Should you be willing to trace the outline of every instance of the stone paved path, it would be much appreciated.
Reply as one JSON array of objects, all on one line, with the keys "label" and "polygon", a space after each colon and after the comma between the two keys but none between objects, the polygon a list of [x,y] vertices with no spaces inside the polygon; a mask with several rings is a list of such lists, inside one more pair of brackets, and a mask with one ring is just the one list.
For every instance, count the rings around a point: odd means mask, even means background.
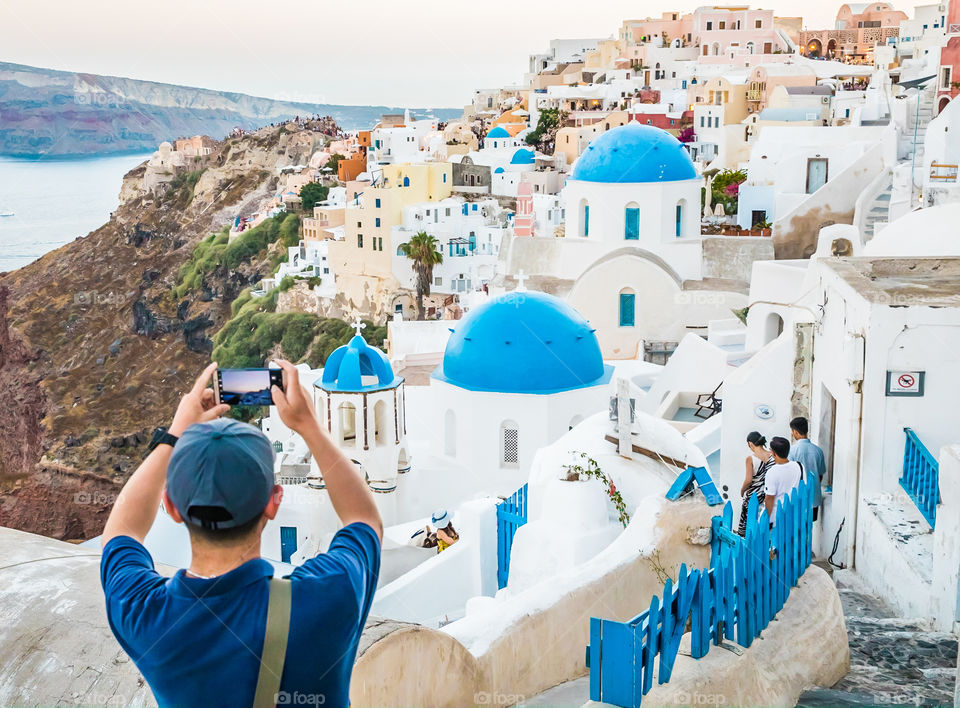
[{"label": "stone paved path", "polygon": [[833,687],[810,690],[801,695],[798,705],[803,707],[879,705],[953,706],[957,669],[957,637],[949,633],[930,631],[925,622],[899,618],[894,611],[881,600],[865,591],[846,570],[835,575],[845,615],[850,649],[850,672]]}]

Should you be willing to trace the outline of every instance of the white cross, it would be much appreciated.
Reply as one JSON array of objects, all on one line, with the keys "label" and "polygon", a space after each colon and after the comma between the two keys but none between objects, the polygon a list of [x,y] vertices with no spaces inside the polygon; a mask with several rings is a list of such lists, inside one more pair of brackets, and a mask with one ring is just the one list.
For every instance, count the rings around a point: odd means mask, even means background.
[{"label": "white cross", "polygon": [[353,321],[352,326],[356,331],[356,336],[361,336],[363,330],[367,326],[360,319],[359,315],[357,315],[354,322]]},{"label": "white cross", "polygon": [[522,292],[526,291],[525,281],[529,276],[525,274],[523,270],[521,269],[516,276],[518,283],[516,291]]}]

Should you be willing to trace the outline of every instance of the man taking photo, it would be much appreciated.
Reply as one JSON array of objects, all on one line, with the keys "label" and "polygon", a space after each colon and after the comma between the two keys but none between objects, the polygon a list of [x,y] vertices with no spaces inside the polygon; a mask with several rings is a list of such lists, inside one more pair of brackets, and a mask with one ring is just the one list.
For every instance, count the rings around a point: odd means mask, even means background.
[{"label": "man taking photo", "polygon": [[[111,630],[148,682],[160,706],[273,706],[279,703],[348,706],[350,677],[358,642],[373,599],[379,571],[382,522],[367,484],[317,421],[310,399],[300,384],[296,367],[282,361],[284,390],[274,387],[271,394],[284,424],[302,436],[322,471],[333,508],[343,524],[327,550],[296,568],[287,580],[273,579],[273,566],[260,557],[261,536],[268,521],[276,517],[283,491],[274,481],[272,445],[259,429],[238,421],[220,418],[230,407],[216,404],[208,386],[217,366],[211,363],[181,401],[169,430],[155,438],[153,450],[124,486],[106,524],[102,538],[101,578]],[[168,578],[159,575],[143,543],[162,503],[173,520],[188,527],[192,552],[191,565]]]}]

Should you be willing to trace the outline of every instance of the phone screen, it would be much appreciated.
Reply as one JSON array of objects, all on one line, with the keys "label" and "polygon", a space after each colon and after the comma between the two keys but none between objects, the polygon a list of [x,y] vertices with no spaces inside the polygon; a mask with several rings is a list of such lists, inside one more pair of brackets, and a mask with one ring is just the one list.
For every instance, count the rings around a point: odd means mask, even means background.
[{"label": "phone screen", "polygon": [[217,369],[217,390],[219,402],[234,406],[268,406],[272,404],[271,386],[276,385],[282,389],[282,369],[257,368],[255,369]]}]

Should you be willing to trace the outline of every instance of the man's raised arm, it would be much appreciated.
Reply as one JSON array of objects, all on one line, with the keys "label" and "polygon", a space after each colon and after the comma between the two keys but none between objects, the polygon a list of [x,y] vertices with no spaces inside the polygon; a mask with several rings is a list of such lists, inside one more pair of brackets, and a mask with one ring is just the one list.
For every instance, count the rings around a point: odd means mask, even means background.
[{"label": "man's raised arm", "polygon": [[[156,447],[140,465],[121,490],[106,523],[102,536],[102,546],[116,536],[129,536],[142,543],[155,520],[166,479],[168,465],[173,449],[170,445],[162,444]],[[229,405],[215,405],[213,389],[206,388],[216,369],[216,363],[212,363],[204,371],[181,401],[168,432],[177,438],[192,424],[215,419],[229,410]]]}]

